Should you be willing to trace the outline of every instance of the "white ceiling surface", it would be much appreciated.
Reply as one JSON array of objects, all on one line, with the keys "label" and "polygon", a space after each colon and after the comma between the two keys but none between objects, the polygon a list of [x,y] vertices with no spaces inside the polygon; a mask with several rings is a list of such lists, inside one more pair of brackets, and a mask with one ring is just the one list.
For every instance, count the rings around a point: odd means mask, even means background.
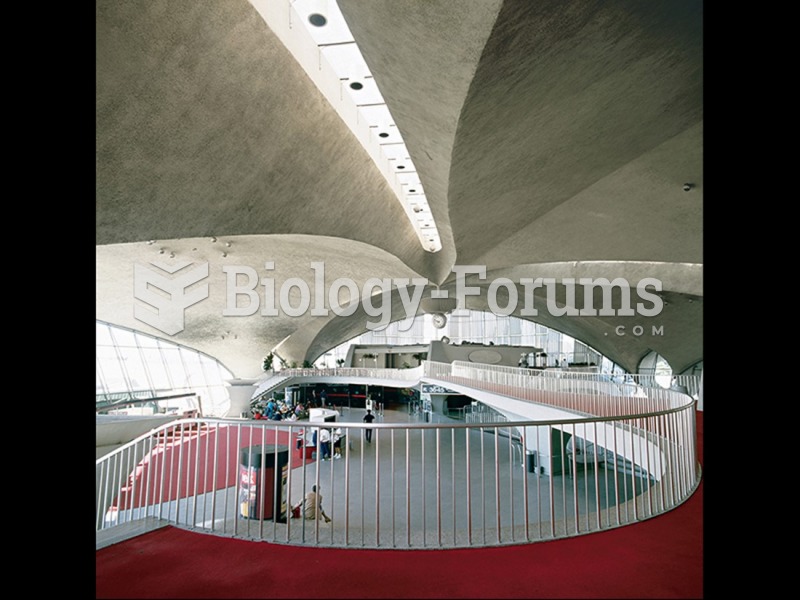
[{"label": "white ceiling surface", "polygon": [[[290,11],[290,1],[209,0],[189,3],[99,0],[96,4],[97,86],[96,171],[97,318],[201,350],[218,358],[239,377],[257,377],[263,356],[275,347],[286,360],[312,360],[333,346],[366,330],[363,309],[348,317],[224,316],[225,265],[248,265],[280,285],[293,276],[315,283],[311,262],[326,262],[326,287],[337,277],[349,277],[361,287],[370,277],[423,277],[446,288],[452,284],[454,265],[486,265],[482,296],[468,299],[471,308],[487,308],[486,288],[493,278],[595,277],[662,280],[665,309],[656,317],[552,317],[542,311],[536,320],[575,336],[631,370],[648,350],[658,350],[678,371],[702,359],[702,225],[703,221],[702,2],[677,0],[562,3],[488,0],[339,0],[339,6],[369,72],[360,73],[385,104],[359,108],[356,129],[318,87],[263,16],[265,8]],[[133,269],[155,261],[209,263],[209,298],[186,309],[184,330],[170,336],[134,318]],[[357,132],[360,125],[368,132],[386,127],[396,145],[374,148]],[[293,10],[329,10],[324,2],[297,1]],[[327,45],[323,55],[341,67],[346,53]],[[437,252],[425,247],[424,231],[435,224]],[[399,173],[391,168],[407,158],[414,172]],[[275,261],[275,271],[264,271],[265,261]],[[634,325],[644,326],[644,335],[632,335]]]}]

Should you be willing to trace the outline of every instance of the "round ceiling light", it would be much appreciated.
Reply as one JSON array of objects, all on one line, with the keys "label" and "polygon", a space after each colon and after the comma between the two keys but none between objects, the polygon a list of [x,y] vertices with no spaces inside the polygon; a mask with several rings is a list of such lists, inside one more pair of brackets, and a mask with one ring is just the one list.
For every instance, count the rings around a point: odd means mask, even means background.
[{"label": "round ceiling light", "polygon": [[326,25],[327,21],[326,17],[318,13],[314,13],[309,16],[308,19],[311,24],[317,27],[321,27]]}]

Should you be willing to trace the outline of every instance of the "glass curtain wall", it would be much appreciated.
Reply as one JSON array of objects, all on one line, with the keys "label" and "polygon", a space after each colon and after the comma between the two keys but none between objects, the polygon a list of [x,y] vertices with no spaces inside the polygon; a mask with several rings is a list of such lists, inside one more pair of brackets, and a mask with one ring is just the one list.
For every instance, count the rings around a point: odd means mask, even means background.
[{"label": "glass curtain wall", "polygon": [[[204,416],[222,416],[227,413],[230,403],[225,381],[234,377],[232,373],[214,358],[194,350],[128,329],[97,321],[96,326],[96,396],[98,401],[114,394],[125,393],[134,394],[138,397],[155,397],[191,393],[197,394],[200,399],[200,407]],[[194,399],[175,399],[169,401],[170,406],[180,410],[196,408]]]},{"label": "glass curtain wall", "polygon": [[322,355],[314,364],[321,368],[332,368],[337,366],[337,360],[345,360],[350,345],[399,345],[424,344],[447,337],[454,343],[472,342],[485,344],[531,346],[542,348],[549,356],[564,357],[572,364],[598,365],[602,372],[612,374],[625,372],[622,368],[589,346],[568,335],[534,322],[510,316],[503,316],[484,311],[456,310],[451,313],[444,328],[440,329],[434,327],[431,315],[423,315],[392,323],[384,330],[364,333]]}]

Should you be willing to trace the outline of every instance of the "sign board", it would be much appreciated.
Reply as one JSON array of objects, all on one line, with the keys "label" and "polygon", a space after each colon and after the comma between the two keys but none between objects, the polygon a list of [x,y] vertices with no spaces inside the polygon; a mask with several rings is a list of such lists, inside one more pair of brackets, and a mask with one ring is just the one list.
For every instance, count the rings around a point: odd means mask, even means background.
[{"label": "sign board", "polygon": [[455,395],[459,393],[439,385],[428,384],[423,383],[421,393],[424,394],[451,394]]}]

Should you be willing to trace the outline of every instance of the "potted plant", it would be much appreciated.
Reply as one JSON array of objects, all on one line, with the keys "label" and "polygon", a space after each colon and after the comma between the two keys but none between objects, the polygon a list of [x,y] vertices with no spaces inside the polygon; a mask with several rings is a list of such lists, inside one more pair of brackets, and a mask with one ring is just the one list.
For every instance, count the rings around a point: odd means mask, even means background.
[{"label": "potted plant", "polygon": [[345,359],[341,358],[340,358],[336,360],[337,367],[342,368],[345,362]]},{"label": "potted plant", "polygon": [[262,368],[264,371],[268,371],[272,370],[273,361],[275,356],[271,353],[268,354],[268,355],[264,357],[262,364]]}]

